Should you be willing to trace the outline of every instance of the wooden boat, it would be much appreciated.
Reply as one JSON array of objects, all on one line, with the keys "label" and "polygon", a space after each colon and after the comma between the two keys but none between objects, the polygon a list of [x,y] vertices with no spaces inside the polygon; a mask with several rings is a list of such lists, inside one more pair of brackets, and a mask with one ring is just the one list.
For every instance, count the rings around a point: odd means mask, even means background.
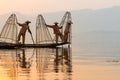
[{"label": "wooden boat", "polygon": [[59,46],[61,46],[67,44],[71,44],[69,42],[65,42],[63,43],[57,43],[43,44],[19,44],[5,43],[0,43],[0,49],[9,49],[22,48],[55,48]]}]

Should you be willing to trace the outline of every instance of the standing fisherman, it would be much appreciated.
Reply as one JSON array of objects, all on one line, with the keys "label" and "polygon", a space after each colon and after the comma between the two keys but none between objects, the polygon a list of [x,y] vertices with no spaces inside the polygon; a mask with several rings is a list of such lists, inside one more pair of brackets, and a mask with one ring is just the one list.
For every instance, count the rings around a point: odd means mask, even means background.
[{"label": "standing fisherman", "polygon": [[62,25],[61,27],[58,26],[58,22],[55,22],[54,25],[48,25],[46,24],[47,27],[53,28],[54,33],[56,38],[56,43],[58,43],[58,38],[60,35],[60,37],[63,42],[63,35],[60,31],[59,29],[62,29]]},{"label": "standing fisherman", "polygon": [[21,24],[17,22],[18,25],[22,27],[21,28],[18,36],[18,43],[20,41],[21,35],[22,37],[22,42],[24,45],[25,41],[25,36],[27,29],[29,33],[32,34],[30,28],[29,27],[29,23],[32,23],[29,21],[24,22],[26,23]]},{"label": "standing fisherman", "polygon": [[64,32],[64,42],[67,42],[68,38],[68,33],[69,35],[70,31],[71,24],[74,24],[70,21],[69,20],[66,24],[66,26]]}]

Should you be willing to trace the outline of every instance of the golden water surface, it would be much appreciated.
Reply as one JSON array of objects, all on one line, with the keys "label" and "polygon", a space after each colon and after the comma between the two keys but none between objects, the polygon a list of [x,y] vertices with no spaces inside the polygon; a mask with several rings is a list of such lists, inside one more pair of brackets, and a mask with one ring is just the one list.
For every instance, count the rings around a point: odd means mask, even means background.
[{"label": "golden water surface", "polygon": [[[10,50],[4,49],[0,50],[0,80],[120,80],[120,62],[118,61],[105,61],[102,59],[94,59],[92,58],[90,59],[86,57],[87,56],[91,57],[88,53],[88,55],[81,54],[83,53],[77,54],[77,50],[78,52],[81,50],[76,49],[73,50],[69,47],[60,47],[58,48],[51,49],[49,48],[39,48],[35,49],[31,48],[29,49],[16,49]],[[85,57],[81,57],[81,56],[85,56]]]}]

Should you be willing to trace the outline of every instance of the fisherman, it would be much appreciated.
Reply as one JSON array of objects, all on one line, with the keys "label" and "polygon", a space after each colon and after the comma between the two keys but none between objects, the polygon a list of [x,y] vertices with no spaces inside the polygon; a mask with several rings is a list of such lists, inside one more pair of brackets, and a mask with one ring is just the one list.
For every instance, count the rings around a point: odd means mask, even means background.
[{"label": "fisherman", "polygon": [[59,29],[62,29],[62,25],[61,27],[58,26],[58,22],[54,22],[54,25],[48,25],[46,24],[47,27],[53,28],[54,33],[56,38],[56,43],[58,43],[58,38],[60,35],[60,37],[63,42],[63,35],[60,31]]},{"label": "fisherman", "polygon": [[32,23],[29,21],[24,22],[26,23],[21,24],[17,22],[18,25],[22,27],[21,28],[18,36],[18,43],[20,41],[21,35],[22,37],[22,42],[24,45],[25,41],[25,36],[27,29],[29,33],[32,34],[30,28],[29,27],[29,23]]},{"label": "fisherman", "polygon": [[66,24],[66,26],[64,32],[64,42],[67,42],[68,38],[68,33],[69,35],[70,31],[71,24],[74,24],[70,21],[69,20]]}]

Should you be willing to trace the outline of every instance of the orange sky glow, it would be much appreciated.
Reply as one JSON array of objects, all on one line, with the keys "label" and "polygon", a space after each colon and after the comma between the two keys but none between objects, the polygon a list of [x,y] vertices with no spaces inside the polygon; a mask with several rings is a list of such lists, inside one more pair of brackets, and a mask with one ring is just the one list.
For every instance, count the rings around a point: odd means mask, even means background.
[{"label": "orange sky glow", "polygon": [[97,9],[110,7],[115,6],[120,6],[120,0],[0,0],[0,14],[2,14],[10,12],[15,12],[13,11],[29,14],[44,13],[49,12],[64,11],[73,10],[88,9]]}]

